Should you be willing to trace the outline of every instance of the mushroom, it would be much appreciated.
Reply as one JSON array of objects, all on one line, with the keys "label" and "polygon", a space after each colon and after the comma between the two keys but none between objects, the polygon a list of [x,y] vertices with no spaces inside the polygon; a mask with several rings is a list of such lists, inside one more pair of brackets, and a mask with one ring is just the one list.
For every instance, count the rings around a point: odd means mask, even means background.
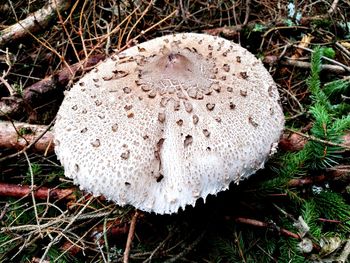
[{"label": "mushroom", "polygon": [[213,195],[228,188],[231,182],[237,183],[263,167],[267,159],[275,150],[284,125],[284,117],[279,101],[279,94],[272,78],[261,62],[245,49],[240,46],[222,38],[203,34],[189,33],[180,33],[161,37],[139,44],[109,58],[79,80],[66,95],[58,114],[54,128],[56,153],[65,169],[65,175],[70,178],[83,189],[97,196],[102,195],[120,205],[130,204],[141,210],[163,214],[174,213],[188,205],[194,206],[197,199]]}]

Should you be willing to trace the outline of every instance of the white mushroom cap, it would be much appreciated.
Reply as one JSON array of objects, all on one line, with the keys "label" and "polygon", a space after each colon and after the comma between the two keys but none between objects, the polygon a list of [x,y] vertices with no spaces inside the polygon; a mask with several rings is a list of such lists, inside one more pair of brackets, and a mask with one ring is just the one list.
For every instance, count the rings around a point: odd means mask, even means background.
[{"label": "white mushroom cap", "polygon": [[65,174],[82,188],[96,195],[102,195],[120,205],[130,204],[141,210],[162,214],[176,212],[187,205],[194,205],[197,199],[227,189],[232,181],[237,183],[262,167],[279,140],[284,124],[284,117],[279,101],[278,91],[272,78],[260,61],[244,48],[225,39],[201,34],[186,33],[160,37],[135,46],[102,62],[96,69],[86,75],[67,93],[59,111],[55,127],[56,154],[65,168]]}]

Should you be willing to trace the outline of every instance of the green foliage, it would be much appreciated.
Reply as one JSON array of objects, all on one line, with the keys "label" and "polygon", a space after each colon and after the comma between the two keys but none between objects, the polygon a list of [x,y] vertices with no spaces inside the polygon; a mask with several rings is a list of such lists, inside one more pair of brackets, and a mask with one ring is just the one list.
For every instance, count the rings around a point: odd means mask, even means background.
[{"label": "green foliage", "polygon": [[329,47],[326,47],[322,48],[323,55],[328,58],[332,59],[336,57],[335,56],[336,53],[334,49]]},{"label": "green foliage", "polygon": [[290,239],[281,238],[278,242],[278,244],[280,255],[278,259],[278,263],[287,263],[291,262],[296,263],[303,263],[308,262],[299,250],[298,245],[298,241],[294,239]]},{"label": "green foliage", "polygon": [[320,213],[319,209],[317,209],[316,203],[315,201],[311,199],[304,202],[301,208],[302,213],[302,217],[309,227],[310,229],[310,234],[315,238],[319,239],[321,236],[322,230],[319,224],[318,217],[319,219]]},{"label": "green foliage", "polygon": [[280,249],[277,244],[277,239],[273,238],[266,230],[265,234],[265,238],[261,238],[261,236],[264,236],[264,232],[254,231],[246,229],[240,230],[236,228],[228,230],[233,234],[231,238],[216,237],[213,242],[211,246],[215,248],[215,252],[212,256],[211,262],[246,262],[253,263],[257,262],[262,263],[269,263],[274,258],[273,254],[281,254]]},{"label": "green foliage", "polygon": [[343,198],[343,197],[338,194],[331,191],[321,191],[320,193],[315,195],[314,199],[315,203],[318,208],[320,214],[327,219],[338,220],[342,223],[335,225],[335,228],[340,229],[345,232],[350,233],[350,205],[347,204]]},{"label": "green foliage", "polygon": [[[322,88],[320,77],[323,53],[329,51],[322,48],[315,48],[312,56],[310,77],[306,80],[310,94],[311,103],[308,107],[308,116],[312,122],[312,127],[309,131],[310,138],[302,150],[296,152],[283,154],[277,158],[281,166],[275,170],[277,176],[262,183],[261,188],[259,191],[268,194],[279,192],[285,194],[288,198],[289,202],[284,203],[282,207],[286,214],[291,214],[297,219],[300,215],[310,229],[307,235],[317,244],[320,240],[326,236],[345,235],[350,232],[350,207],[341,195],[334,192],[331,189],[325,190],[321,187],[318,191],[311,191],[307,193],[300,191],[301,189],[289,187],[288,183],[291,179],[295,179],[301,177],[311,177],[318,174],[323,169],[332,167],[342,161],[343,157],[341,154],[343,140],[342,136],[350,129],[350,116],[347,109],[350,109],[349,105],[343,102],[339,103],[341,94],[348,91],[350,86],[348,79],[332,81]],[[278,242],[280,255],[277,262],[305,262],[305,258],[299,250],[298,245],[298,240],[287,238],[281,238]],[[331,220],[338,220],[342,223],[325,223],[320,221],[319,218],[323,218]],[[288,225],[288,220],[284,219],[279,224],[288,229],[292,229]]]},{"label": "green foliage", "polygon": [[323,91],[328,97],[332,98],[332,96],[341,94],[346,92],[349,91],[350,85],[350,79],[348,78],[346,79],[337,80],[327,83],[324,87]]}]

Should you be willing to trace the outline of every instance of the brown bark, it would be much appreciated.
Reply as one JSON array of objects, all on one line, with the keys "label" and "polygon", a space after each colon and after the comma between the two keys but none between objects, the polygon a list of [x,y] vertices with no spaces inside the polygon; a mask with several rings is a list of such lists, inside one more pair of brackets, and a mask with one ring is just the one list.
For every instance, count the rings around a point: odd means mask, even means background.
[{"label": "brown bark", "polygon": [[[38,139],[46,130],[48,126],[42,125],[33,125],[25,123],[13,123],[5,121],[0,121],[0,148],[21,150],[26,147],[31,143]],[[45,152],[52,153],[54,148],[53,140],[53,136],[52,132],[48,131],[31,147],[36,151],[44,153]]]},{"label": "brown bark", "polygon": [[[73,199],[75,198],[74,194],[75,188],[71,189],[61,189],[55,188],[51,189],[46,187],[41,187],[34,190],[34,196],[36,199],[47,200],[48,198],[57,200],[58,199]],[[0,182],[0,196],[13,197],[20,198],[25,197],[31,194],[31,190],[30,186],[24,185],[23,186],[19,185],[4,183]]]}]

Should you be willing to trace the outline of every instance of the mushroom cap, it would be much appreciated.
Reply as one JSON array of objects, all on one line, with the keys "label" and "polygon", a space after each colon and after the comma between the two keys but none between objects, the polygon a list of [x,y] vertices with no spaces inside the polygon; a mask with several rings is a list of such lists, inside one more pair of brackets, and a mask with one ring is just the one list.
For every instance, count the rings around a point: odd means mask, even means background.
[{"label": "mushroom cap", "polygon": [[102,195],[120,205],[130,204],[141,210],[163,214],[173,213],[188,205],[195,205],[196,200],[226,189],[232,181],[237,183],[262,168],[269,155],[274,151],[284,126],[284,117],[279,101],[279,94],[272,78],[261,62],[245,49],[240,46],[222,38],[203,34],[189,33],[180,33],[161,37],[139,44],[109,58],[88,73],[67,92],[59,111],[54,129],[55,135],[55,150],[65,170],[65,175],[70,178],[83,189],[97,196]]}]

